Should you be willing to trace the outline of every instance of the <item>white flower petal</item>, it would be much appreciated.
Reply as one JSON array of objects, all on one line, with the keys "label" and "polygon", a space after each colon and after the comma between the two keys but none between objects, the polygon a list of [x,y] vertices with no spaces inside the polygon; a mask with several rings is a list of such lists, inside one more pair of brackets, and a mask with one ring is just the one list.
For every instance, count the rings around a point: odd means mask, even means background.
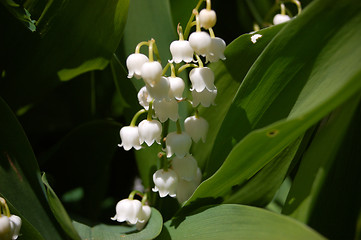
[{"label": "white flower petal", "polygon": [[193,55],[194,51],[192,47],[190,45],[188,41],[184,40],[175,40],[177,41],[173,41],[170,46],[170,51],[173,57],[171,62],[179,63],[183,61],[187,63],[193,61]]},{"label": "white flower petal", "polygon": [[169,118],[170,119],[173,121],[177,121],[178,117],[179,119],[178,108],[178,104],[176,100],[174,99],[170,99],[168,100],[164,99],[160,101],[155,100],[154,103],[154,109],[156,117],[163,123],[164,122]]},{"label": "white flower petal", "polygon": [[128,70],[128,78],[132,78],[133,76],[138,79],[142,78],[141,73],[141,69],[143,64],[149,61],[148,57],[143,54],[138,53],[134,53],[134,54],[129,55],[126,61],[126,63]]},{"label": "white flower petal", "polygon": [[172,197],[176,197],[176,190],[178,182],[178,177],[176,173],[171,169],[169,169],[166,171],[162,169],[156,171],[153,175],[153,181],[155,185],[156,186],[152,189],[154,192],[158,192],[160,197],[164,197],[168,195]]},{"label": "white flower petal", "polygon": [[159,145],[161,136],[162,128],[161,124],[159,121],[155,120],[147,121],[149,120],[143,120],[138,124],[138,128],[139,138],[141,144],[145,142],[149,146],[151,146],[154,142],[155,140]]},{"label": "white flower petal", "polygon": [[201,92],[205,89],[211,90],[215,90],[216,88],[214,84],[214,74],[212,70],[210,68],[206,67],[203,67],[199,68],[194,68],[190,71],[189,76],[191,83],[192,81],[192,86],[191,91],[196,90],[197,92]]},{"label": "white flower petal", "polygon": [[198,92],[195,90],[192,91],[192,95],[193,99],[192,104],[194,108],[200,104],[205,107],[209,107],[210,105],[214,105],[214,101],[217,95],[217,89],[213,90],[208,90],[205,88],[202,92]]},{"label": "white flower petal", "polygon": [[221,59],[221,60],[225,60],[226,58],[224,54],[225,48],[226,48],[226,44],[223,39],[216,37],[212,38],[211,39],[211,44],[208,52],[206,55],[206,61],[212,62],[216,62]]},{"label": "white flower petal", "polygon": [[180,133],[174,132],[167,134],[166,141],[166,147],[167,157],[169,158],[174,154],[178,157],[183,157],[188,153],[192,143],[191,137],[185,132]]},{"label": "white flower petal", "polygon": [[202,137],[202,141],[205,142],[209,126],[208,122],[203,118],[201,117],[189,116],[191,117],[186,118],[184,122],[184,127],[186,132],[190,135],[194,142],[198,142]]},{"label": "white flower petal", "polygon": [[209,34],[205,32],[201,31],[202,32],[193,32],[189,37],[189,41],[190,45],[197,54],[200,55],[204,56],[206,55],[211,44],[211,38]]},{"label": "white flower petal", "polygon": [[182,203],[189,199],[189,197],[191,197],[194,192],[199,185],[201,181],[202,175],[201,171],[198,167],[197,172],[197,177],[191,181],[188,181],[181,179],[178,181],[178,183],[176,195],[178,202]]},{"label": "white flower petal", "polygon": [[217,19],[216,14],[214,10],[202,9],[199,13],[199,19],[201,27],[207,29],[211,28],[215,26],[216,22]]},{"label": "white flower petal", "polygon": [[191,181],[196,178],[198,165],[196,160],[195,159],[191,154],[187,154],[186,156],[182,158],[178,157],[177,156],[172,159],[172,168],[177,174],[179,178],[187,181]]},{"label": "white flower petal", "polygon": [[116,206],[116,215],[112,218],[110,219],[120,222],[128,221],[131,224],[136,224],[138,220],[140,212],[142,209],[142,205],[140,201],[135,199],[134,200],[128,199],[124,199],[120,201],[119,201]]},{"label": "white flower petal", "polygon": [[153,86],[161,79],[162,71],[162,67],[160,63],[156,61],[151,61],[153,62],[147,62],[142,65],[141,70],[141,75],[144,81],[148,84],[152,86]]},{"label": "white flower petal", "polygon": [[127,151],[134,147],[134,149],[139,150],[141,147],[139,139],[138,127],[134,126],[124,126],[126,127],[122,127],[120,131],[120,137],[122,141],[122,142],[120,145],[120,147],[122,147]]},{"label": "white flower petal", "polygon": [[169,99],[169,95],[170,85],[169,81],[167,77],[161,77],[159,81],[152,86],[148,84],[146,84],[146,87],[151,97],[155,99],[156,100]]},{"label": "white flower petal", "polygon": [[185,84],[182,78],[178,77],[168,77],[169,82],[170,86],[169,92],[170,90],[169,96],[173,96],[178,100],[182,99],[183,92],[185,87]]},{"label": "white flower petal", "polygon": [[289,21],[291,19],[290,16],[281,14],[276,14],[273,19],[274,26],[275,25],[279,24]]}]

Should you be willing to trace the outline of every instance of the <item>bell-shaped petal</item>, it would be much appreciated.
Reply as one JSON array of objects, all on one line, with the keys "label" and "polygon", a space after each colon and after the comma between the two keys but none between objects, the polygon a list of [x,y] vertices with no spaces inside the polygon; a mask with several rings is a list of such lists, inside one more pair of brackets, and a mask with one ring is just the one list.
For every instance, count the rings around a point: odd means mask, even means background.
[{"label": "bell-shaped petal", "polygon": [[168,195],[172,197],[176,197],[176,192],[178,181],[178,177],[176,173],[176,172],[171,169],[169,169],[166,171],[162,169],[156,171],[153,175],[153,181],[155,185],[155,186],[152,190],[155,192],[159,192],[159,197],[164,197]]},{"label": "bell-shaped petal", "polygon": [[187,181],[183,179],[179,179],[176,193],[176,197],[178,201],[178,202],[182,203],[187,200],[189,199],[199,185],[201,181],[202,175],[201,171],[198,167],[196,177],[191,181]]},{"label": "bell-shaped petal", "polygon": [[168,77],[168,82],[169,80],[170,87],[169,92],[170,90],[169,96],[173,96],[178,100],[182,99],[184,97],[182,97],[185,86],[185,84],[182,78],[178,77]]},{"label": "bell-shaped petal", "polygon": [[138,98],[139,103],[144,109],[149,110],[149,104],[153,99],[150,95],[145,85],[144,87],[142,87],[139,91],[137,96]]},{"label": "bell-shaped petal", "polygon": [[217,89],[216,88],[214,84],[214,74],[212,70],[210,68],[206,67],[201,67],[199,68],[194,68],[190,71],[189,76],[191,83],[192,81],[192,86],[191,91],[196,90],[194,91],[201,92],[205,90],[203,89],[213,90]]},{"label": "bell-shaped petal", "polygon": [[172,160],[172,168],[177,174],[179,178],[187,181],[191,181],[197,177],[197,170],[198,166],[197,162],[194,157],[190,154],[188,154],[182,158],[175,156]]},{"label": "bell-shaped petal", "polygon": [[194,51],[187,40],[175,40],[177,41],[173,41],[170,46],[170,51],[172,55],[172,59],[171,62],[179,63],[183,61],[187,63],[191,62],[193,59],[193,55]]},{"label": "bell-shaped petal", "polygon": [[120,131],[120,137],[122,141],[122,143],[118,146],[121,147],[122,147],[127,151],[134,147],[134,149],[138,150],[141,148],[141,144],[140,144],[138,127],[136,126],[124,126],[126,127],[122,127]]},{"label": "bell-shaped petal", "polygon": [[160,143],[161,135],[162,131],[162,127],[160,122],[156,120],[150,120],[152,121],[144,120],[138,124],[138,129],[140,144],[143,144],[145,141],[148,146],[151,146],[154,142],[155,140],[159,145]]},{"label": "bell-shaped petal", "polygon": [[9,240],[13,239],[12,238],[12,234],[11,225],[10,219],[6,216],[2,216],[0,213],[0,239]]},{"label": "bell-shaped petal", "polygon": [[192,47],[196,54],[204,56],[206,55],[211,44],[211,38],[209,34],[205,32],[201,31],[199,32],[192,32],[194,33],[190,34],[189,39],[190,46]]},{"label": "bell-shaped petal", "polygon": [[18,238],[20,230],[22,223],[22,221],[20,217],[16,215],[12,215],[9,217],[11,228],[12,236],[12,240],[16,240]]},{"label": "bell-shaped petal", "polygon": [[174,132],[172,132],[167,135],[166,140],[166,147],[167,157],[169,158],[174,154],[178,157],[184,157],[187,153],[188,155],[192,142],[191,137],[185,132],[180,133]]},{"label": "bell-shaped petal", "polygon": [[151,61],[153,62],[147,62],[142,65],[141,70],[141,75],[144,81],[151,86],[153,86],[161,79],[162,71],[162,67],[160,63],[156,61]]},{"label": "bell-shaped petal", "polygon": [[116,206],[116,215],[112,218],[110,219],[120,222],[126,221],[131,224],[135,224],[138,222],[142,209],[142,205],[140,201],[135,199],[134,200],[128,199],[124,199],[120,201],[119,201]]},{"label": "bell-shaped petal", "polygon": [[169,95],[170,85],[168,78],[162,76],[159,81],[152,86],[148,84],[146,84],[146,87],[151,97],[155,99],[156,100],[169,99]]},{"label": "bell-shaped petal", "polygon": [[205,107],[209,107],[210,105],[214,105],[214,101],[217,95],[217,89],[213,90],[204,89],[202,92],[198,92],[194,90],[192,92],[193,101],[192,102],[193,107],[195,107],[199,105],[200,104]]},{"label": "bell-shaped petal", "polygon": [[148,221],[151,215],[151,208],[147,205],[143,205],[142,208],[142,210],[139,215],[138,222],[137,221],[136,226],[137,230],[142,230]]},{"label": "bell-shaped petal", "polygon": [[212,38],[211,39],[211,44],[208,52],[206,55],[206,61],[212,62],[216,62],[221,59],[221,60],[225,60],[226,58],[224,54],[225,48],[226,48],[226,44],[223,39],[216,37]]},{"label": "bell-shaped petal", "polygon": [[185,119],[184,124],[185,131],[190,135],[194,142],[198,142],[202,137],[202,141],[205,142],[206,140],[206,136],[208,131],[209,125],[207,121],[203,118],[202,117],[190,116]]},{"label": "bell-shaped petal", "polygon": [[126,61],[126,63],[128,70],[128,78],[132,78],[133,76],[138,79],[139,79],[142,77],[141,73],[141,69],[143,64],[149,61],[148,57],[146,55],[139,53],[136,53],[129,55]]},{"label": "bell-shaped petal", "polygon": [[155,100],[154,103],[154,109],[156,117],[163,123],[164,122],[169,118],[170,119],[173,121],[177,121],[178,117],[179,119],[178,109],[178,105],[177,101],[173,98],[174,99],[167,99],[169,100],[164,99],[160,101],[159,100]]},{"label": "bell-shaped petal", "polygon": [[214,10],[202,9],[199,13],[199,19],[201,27],[207,29],[211,28],[215,26],[216,22],[217,19],[216,14]]},{"label": "bell-shaped petal", "polygon": [[289,21],[291,19],[290,16],[281,14],[276,14],[273,19],[273,24],[275,25],[283,23]]}]

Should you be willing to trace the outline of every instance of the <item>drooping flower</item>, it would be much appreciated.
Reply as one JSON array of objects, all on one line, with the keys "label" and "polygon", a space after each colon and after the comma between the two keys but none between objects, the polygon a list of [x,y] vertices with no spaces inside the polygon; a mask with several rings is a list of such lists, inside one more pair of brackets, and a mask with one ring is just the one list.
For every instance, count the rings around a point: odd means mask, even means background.
[{"label": "drooping flower", "polygon": [[225,60],[226,58],[224,54],[225,48],[226,48],[226,44],[223,39],[222,39],[218,37],[213,37],[215,38],[211,38],[211,46],[210,44],[209,50],[206,54],[206,61],[212,62],[216,62],[221,59],[221,60]]},{"label": "drooping flower", "polygon": [[149,104],[153,99],[150,95],[146,87],[147,86],[143,86],[139,91],[137,95],[139,103],[145,110],[148,110],[149,108]]},{"label": "drooping flower", "polygon": [[275,25],[283,23],[289,21],[291,19],[290,16],[282,14],[276,14],[273,19],[273,24]]},{"label": "drooping flower", "polygon": [[172,132],[167,135],[166,140],[166,147],[167,157],[169,158],[174,154],[178,157],[183,157],[188,153],[192,143],[191,137],[185,132],[180,133],[174,132]]},{"label": "drooping flower", "polygon": [[135,199],[124,199],[120,201],[119,201],[116,206],[116,215],[110,219],[120,222],[124,222],[125,221],[129,224],[135,224],[139,223],[144,226],[146,222],[147,222],[150,216],[150,210],[149,206],[145,207],[139,200]]},{"label": "drooping flower", "polygon": [[156,186],[152,189],[154,192],[158,192],[160,197],[164,197],[168,195],[171,197],[175,197],[176,196],[176,192],[178,181],[178,177],[176,173],[176,172],[171,169],[170,169],[165,170],[161,169],[156,171],[153,175],[153,181],[155,185]]},{"label": "drooping flower", "polygon": [[0,215],[0,239],[9,240],[13,239],[12,238],[11,224],[10,221],[9,217]]},{"label": "drooping flower", "polygon": [[169,88],[170,94],[168,95],[173,96],[178,100],[182,99],[183,92],[185,87],[185,84],[182,78],[178,77],[168,77],[169,82],[170,86],[170,90]]},{"label": "drooping flower", "polygon": [[144,227],[147,223],[151,215],[151,209],[148,205],[144,205],[143,204],[141,213],[139,215],[138,222],[137,220],[136,226],[137,230],[140,230],[144,228]]},{"label": "drooping flower", "polygon": [[211,28],[215,26],[216,22],[217,19],[216,14],[214,10],[202,9],[199,13],[199,19],[201,27],[207,29]]},{"label": "drooping flower", "polygon": [[191,181],[196,178],[198,165],[196,160],[195,159],[191,154],[188,154],[182,158],[175,156],[172,160],[172,168],[177,174],[179,179],[182,179],[187,181]]},{"label": "drooping flower", "polygon": [[202,175],[201,171],[198,167],[196,177],[191,181],[187,181],[183,179],[178,180],[178,184],[176,193],[176,197],[178,201],[178,202],[182,203],[187,200],[189,199],[189,198],[194,192],[199,185],[201,181]]},{"label": "drooping flower", "polygon": [[196,90],[194,91],[201,92],[205,89],[210,90],[215,90],[216,88],[214,84],[214,74],[212,70],[210,68],[206,67],[200,67],[198,68],[194,68],[190,71],[189,76],[190,81],[192,82],[192,86],[191,91]]},{"label": "drooping flower", "polygon": [[192,95],[193,99],[192,104],[194,108],[200,104],[205,107],[209,107],[210,105],[214,104],[214,101],[217,95],[217,89],[213,90],[209,90],[205,88],[202,92],[198,92],[195,90],[192,91]]},{"label": "drooping flower", "polygon": [[211,44],[211,38],[209,34],[203,31],[199,31],[201,32],[193,32],[189,37],[189,41],[190,45],[193,49],[196,54],[204,56],[206,55]]},{"label": "drooping flower", "polygon": [[146,84],[146,87],[151,97],[157,100],[169,99],[169,94],[170,84],[168,78],[162,76],[159,81],[152,86],[148,84]]},{"label": "drooping flower", "polygon": [[190,135],[194,142],[198,142],[201,138],[204,143],[206,140],[206,136],[208,131],[209,125],[207,121],[203,118],[202,117],[190,116],[185,119],[184,124],[185,131]]},{"label": "drooping flower", "polygon": [[10,215],[9,219],[10,221],[12,236],[12,240],[16,240],[18,238],[20,230],[22,223],[22,221],[20,217],[16,215]]},{"label": "drooping flower", "polygon": [[141,73],[141,69],[143,64],[149,61],[148,57],[143,54],[139,53],[136,53],[129,55],[126,61],[126,63],[128,70],[128,78],[132,78],[133,76],[138,79],[139,79],[142,77]]},{"label": "drooping flower", "polygon": [[126,127],[122,127],[120,131],[120,137],[122,141],[123,142],[119,145],[117,146],[122,147],[127,151],[134,147],[134,149],[138,150],[141,148],[141,144],[140,144],[138,127],[136,126],[124,126]]},{"label": "drooping flower", "polygon": [[152,121],[147,120],[143,120],[138,124],[138,128],[139,138],[140,144],[143,144],[145,141],[148,146],[151,146],[154,142],[155,140],[159,145],[160,143],[162,128],[161,124],[159,121],[155,120],[150,120]]},{"label": "drooping flower", "polygon": [[173,98],[174,99],[165,99],[158,101],[160,100],[155,100],[153,104],[154,104],[154,109],[156,117],[163,123],[164,122],[169,119],[171,119],[173,121],[177,121],[179,117],[178,110],[178,105],[177,101]]},{"label": "drooping flower", "polygon": [[175,40],[177,41],[173,41],[170,46],[170,51],[172,55],[172,60],[169,62],[181,63],[179,62],[183,61],[187,63],[191,62],[193,59],[193,55],[194,51],[190,44],[187,40]]},{"label": "drooping flower", "polygon": [[161,64],[157,61],[153,61],[151,62],[147,62],[142,65],[141,70],[141,75],[144,81],[151,86],[154,86],[161,78],[162,72],[162,68]]}]

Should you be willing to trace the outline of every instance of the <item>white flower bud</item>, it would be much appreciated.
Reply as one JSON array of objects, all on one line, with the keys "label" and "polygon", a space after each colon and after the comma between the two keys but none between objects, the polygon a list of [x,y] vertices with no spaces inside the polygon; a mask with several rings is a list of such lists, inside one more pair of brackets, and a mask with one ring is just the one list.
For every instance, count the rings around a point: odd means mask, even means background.
[{"label": "white flower bud", "polygon": [[193,55],[194,51],[187,40],[175,40],[177,41],[173,41],[170,46],[170,51],[172,55],[172,60],[169,62],[181,63],[179,62],[183,61],[187,63],[191,62],[193,59]]},{"label": "white flower bud", "polygon": [[187,181],[191,181],[197,177],[197,170],[198,166],[197,162],[194,157],[190,154],[187,154],[185,157],[181,158],[175,156],[172,161],[172,168],[177,174],[179,178]]},{"label": "white flower bud", "polygon": [[154,142],[155,140],[159,145],[160,143],[161,135],[162,131],[162,127],[159,121],[155,120],[147,121],[149,120],[142,120],[138,125],[138,129],[140,144],[143,144],[145,141],[148,146],[151,146]]},{"label": "white flower bud", "polygon": [[219,59],[224,60],[227,58],[224,56],[224,52],[226,47],[226,44],[223,39],[216,37],[213,38],[211,38],[211,44],[209,50],[209,51],[206,55],[206,61],[213,62],[217,62]]},{"label": "white flower bud", "polygon": [[162,169],[161,169],[156,171],[153,175],[153,181],[155,185],[155,186],[152,190],[155,192],[159,192],[159,197],[164,197],[168,195],[171,197],[175,197],[176,196],[176,192],[178,181],[178,177],[176,173],[171,168],[166,171]]},{"label": "white flower bud", "polygon": [[183,92],[185,87],[185,84],[182,78],[178,77],[168,77],[168,78],[170,85],[170,91],[169,95],[172,96],[173,96],[178,100],[182,99]]},{"label": "white flower bud", "polygon": [[129,55],[126,61],[126,63],[128,70],[128,78],[132,78],[133,76],[138,79],[142,78],[141,73],[141,69],[143,64],[149,61],[148,57],[143,54],[138,53],[134,53],[134,54]]},{"label": "white flower bud", "polygon": [[156,61],[151,61],[153,62],[147,62],[142,65],[141,70],[141,75],[144,81],[151,86],[153,86],[161,79],[162,71],[162,67],[160,63]]},{"label": "white flower bud", "polygon": [[201,171],[198,167],[197,171],[196,178],[191,181],[187,181],[182,179],[179,180],[178,183],[176,194],[176,195],[178,202],[182,203],[189,199],[189,197],[191,197],[194,192],[199,185],[201,181],[202,175]]},{"label": "white flower bud", "polygon": [[136,224],[138,221],[141,214],[142,209],[142,205],[140,201],[135,199],[134,200],[128,199],[124,199],[120,201],[119,201],[116,206],[116,215],[112,218],[111,219],[116,221],[121,222],[127,221],[130,224]]},{"label": "white flower bud", "polygon": [[139,104],[143,107],[144,107],[145,110],[149,110],[149,104],[153,99],[150,95],[145,85],[144,87],[142,87],[139,91],[137,96],[138,98]]},{"label": "white flower bud", "polygon": [[212,70],[210,68],[206,67],[202,67],[200,68],[194,68],[190,71],[189,76],[190,81],[192,82],[192,86],[191,91],[196,90],[194,91],[201,92],[205,89],[211,90],[215,90],[216,88],[214,84],[214,74]]},{"label": "white flower bud", "polygon": [[170,85],[168,78],[164,77],[161,77],[159,81],[152,86],[146,84],[146,87],[151,97],[155,99],[156,100],[169,99],[169,95]]},{"label": "white flower bud", "polygon": [[197,54],[200,55],[204,56],[206,55],[211,44],[211,38],[209,34],[205,32],[201,31],[202,32],[193,32],[189,37],[189,41],[190,45]]},{"label": "white flower bud", "polygon": [[124,126],[126,127],[122,127],[120,131],[120,137],[122,141],[123,142],[119,145],[117,146],[122,147],[127,151],[134,147],[134,149],[138,150],[142,147],[141,146],[139,139],[139,135],[138,128],[137,126]]},{"label": "white flower bud", "polygon": [[12,233],[10,219],[6,216],[1,216],[1,213],[0,215],[0,239],[3,240],[11,240],[12,238]]},{"label": "white flower bud", "polygon": [[164,122],[169,118],[170,119],[173,121],[177,121],[178,117],[179,119],[178,109],[178,105],[177,101],[173,98],[174,99],[167,99],[169,100],[164,99],[160,101],[159,100],[155,100],[154,103],[154,109],[156,117],[163,123]]},{"label": "white flower bud", "polygon": [[12,240],[16,240],[18,238],[20,230],[22,223],[22,222],[21,218],[16,215],[12,215],[9,217],[11,228],[12,236]]},{"label": "white flower bud", "polygon": [[199,105],[200,104],[205,107],[209,107],[210,105],[214,105],[214,101],[216,97],[217,93],[217,89],[213,90],[208,90],[205,88],[202,92],[198,92],[194,90],[192,92],[193,101],[192,102],[193,107],[195,107]]},{"label": "white flower bud", "polygon": [[138,222],[137,221],[136,226],[137,230],[142,230],[148,221],[151,215],[151,208],[147,205],[143,205],[142,208],[142,210],[139,215]]},{"label": "white flower bud", "polygon": [[188,153],[192,143],[191,137],[185,132],[180,133],[174,132],[167,134],[166,141],[166,150],[168,159],[170,157],[174,154],[178,157],[183,157]]},{"label": "white flower bud", "polygon": [[213,10],[202,9],[199,14],[199,19],[201,27],[208,29],[214,27],[216,23],[217,18],[216,15],[215,11]]},{"label": "white flower bud", "polygon": [[186,118],[184,122],[184,127],[186,132],[190,135],[194,142],[198,142],[202,137],[202,141],[205,142],[206,140],[206,136],[208,131],[209,125],[207,121],[204,118],[200,117],[191,116],[187,118]]},{"label": "white flower bud", "polygon": [[276,14],[273,19],[273,24],[275,25],[283,23],[289,21],[291,18],[287,15],[280,14]]}]

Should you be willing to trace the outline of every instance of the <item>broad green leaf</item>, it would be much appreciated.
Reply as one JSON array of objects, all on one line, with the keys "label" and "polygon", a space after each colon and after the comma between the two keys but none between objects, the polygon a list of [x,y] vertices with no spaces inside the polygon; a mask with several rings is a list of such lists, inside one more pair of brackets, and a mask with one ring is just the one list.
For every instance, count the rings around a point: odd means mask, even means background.
[{"label": "broad green leaf", "polygon": [[[327,237],[339,239],[349,239],[353,238],[357,219],[357,211],[361,206],[361,195],[351,187],[346,186],[357,185],[361,182],[361,178],[357,177],[360,166],[359,160],[360,152],[357,150],[360,143],[357,136],[360,131],[358,130],[360,109],[359,104],[360,97],[357,96],[344,104],[323,121],[316,136],[307,150],[303,158],[283,210],[283,213],[297,219],[318,229]],[[333,209],[331,214],[324,209]],[[337,225],[337,229],[332,228],[333,225]]]},{"label": "broad green leaf", "polygon": [[206,239],[243,239],[247,240],[260,239],[270,240],[287,239],[308,239],[313,240],[320,239],[324,239],[323,237],[305,225],[298,222],[291,218],[265,210],[258,208],[240,205],[226,204],[216,206],[212,206],[203,208],[184,219],[175,219],[165,223],[162,233],[157,239],[162,240],[173,239],[171,240],[184,239],[195,239],[199,240]]},{"label": "broad green leaf", "polygon": [[[336,3],[326,0],[320,0],[313,3],[298,17],[287,24],[266,48],[249,71],[236,96],[222,125],[232,129],[233,134],[222,140],[222,144],[214,144],[214,153],[210,159],[224,158],[228,149],[232,148],[232,141],[240,141],[232,150],[221,167],[215,174],[200,185],[187,204],[197,199],[224,197],[231,193],[232,187],[245,182],[269,162],[287,146],[328,113],[341,104],[361,89],[361,71],[359,61],[357,57],[361,53],[361,49],[357,47],[361,34],[360,28],[355,27],[361,23],[360,4],[356,1],[352,1],[345,4],[340,2]],[[330,4],[333,8],[323,11]],[[310,34],[316,37],[309,38]],[[295,48],[295,44],[300,47]]]},{"label": "broad green leaf", "polygon": [[46,187],[46,191],[49,203],[49,205],[55,217],[63,229],[71,239],[77,240],[79,239],[80,240],[80,237],[75,229],[72,224],[72,222],[61,202],[49,184],[45,174],[45,172],[42,176],[42,180],[44,184]]},{"label": "broad green leaf", "polygon": [[[40,173],[35,157],[27,138],[24,133],[19,123],[14,115],[4,101],[0,98],[0,178],[0,193],[12,207],[18,213],[25,219],[27,225],[31,225],[39,232],[32,231],[34,235],[28,237],[36,236],[40,233],[44,239],[62,239],[62,237],[48,207],[44,192],[45,191],[41,182]],[[30,231],[28,227],[26,231]]]},{"label": "broad green leaf", "polygon": [[147,224],[144,229],[138,232],[134,227],[130,227],[111,225],[104,225],[104,224],[93,226],[95,227],[90,227],[81,223],[75,222],[73,223],[75,227],[78,231],[81,236],[84,240],[88,239],[99,240],[116,240],[120,239],[131,240],[145,240],[149,239],[149,240],[153,239],[158,236],[162,229],[163,220],[161,214],[154,208],[152,208],[151,216]]}]

